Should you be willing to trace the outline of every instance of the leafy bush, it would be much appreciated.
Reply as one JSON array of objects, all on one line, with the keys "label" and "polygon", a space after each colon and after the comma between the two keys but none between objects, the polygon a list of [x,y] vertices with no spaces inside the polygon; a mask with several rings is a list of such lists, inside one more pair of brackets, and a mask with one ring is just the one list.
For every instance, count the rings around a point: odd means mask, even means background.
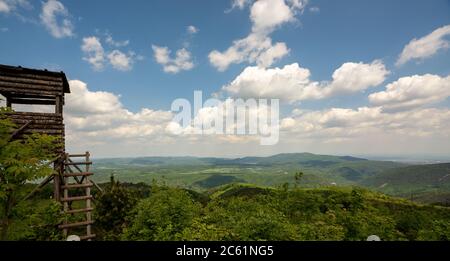
[{"label": "leafy bush", "polygon": [[174,188],[161,188],[154,191],[149,198],[141,200],[133,210],[131,216],[131,222],[129,227],[124,230],[123,239],[128,240],[157,240],[161,241],[170,240],[176,240],[182,238],[183,230],[187,227],[191,226],[195,217],[198,217],[201,207],[199,203],[195,202],[187,192],[183,190]]}]

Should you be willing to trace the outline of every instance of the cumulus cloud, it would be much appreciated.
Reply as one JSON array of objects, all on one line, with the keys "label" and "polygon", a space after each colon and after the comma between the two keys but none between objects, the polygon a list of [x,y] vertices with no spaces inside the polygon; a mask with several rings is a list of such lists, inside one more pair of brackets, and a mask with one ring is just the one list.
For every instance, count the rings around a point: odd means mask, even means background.
[{"label": "cumulus cloud", "polygon": [[317,82],[310,79],[311,74],[309,70],[301,67],[296,63],[284,66],[283,68],[273,68],[267,69],[259,67],[248,67],[229,84],[223,87],[222,90],[231,95],[237,97],[250,97],[277,98],[285,101],[292,102],[311,99],[321,99],[345,93],[352,93],[365,90],[380,84],[384,81],[389,72],[381,61],[376,60],[369,64],[348,62],[342,65],[333,73],[331,82]]},{"label": "cumulus cloud", "polygon": [[84,53],[84,55],[83,60],[88,61],[86,62],[90,63],[93,68],[93,69],[98,71],[104,69],[105,55],[104,49],[100,41],[100,39],[94,36],[90,36],[92,37],[87,37],[83,38],[83,42],[81,48]]},{"label": "cumulus cloud", "polygon": [[[187,129],[172,121],[174,114],[168,111],[143,108],[135,112],[130,111],[122,104],[120,95],[105,91],[94,91],[89,89],[86,83],[78,80],[70,80],[71,93],[66,95],[65,118],[67,147],[71,151],[84,151],[89,148],[96,157],[105,156],[171,155],[232,156],[254,154],[272,154],[282,152],[298,152],[299,147],[306,151],[345,154],[362,153],[383,153],[387,151],[401,153],[408,152],[422,152],[426,150],[437,152],[447,152],[450,144],[450,110],[446,108],[420,108],[404,111],[385,111],[381,106],[353,108],[334,108],[319,110],[305,110],[297,107],[290,115],[281,118],[279,144],[272,146],[259,146],[260,137],[255,135],[195,135],[195,126]],[[202,108],[197,115],[197,119],[206,120],[213,119],[218,105]],[[226,125],[226,130],[237,128],[237,125]],[[222,103],[232,105],[235,101],[228,99]],[[259,110],[251,110],[248,115],[255,114]],[[181,131],[182,135],[174,135],[171,133]]]},{"label": "cumulus cloud", "polygon": [[72,80],[69,82],[71,89],[71,93],[66,97],[65,118],[69,142],[75,142],[80,140],[87,139],[93,142],[101,142],[107,140],[112,140],[145,137],[149,138],[164,134],[165,128],[172,118],[172,113],[167,111],[161,111],[144,108],[138,112],[134,113],[126,109],[120,101],[120,96],[109,92],[101,91],[93,91],[89,90],[86,83],[78,80]]},{"label": "cumulus cloud", "polygon": [[122,71],[128,71],[132,69],[132,65],[134,61],[133,59],[133,55],[131,54],[128,55],[118,50],[113,50],[112,52],[108,54],[108,58],[111,65],[116,69]]},{"label": "cumulus cloud", "polygon": [[427,74],[423,75],[416,75],[399,78],[398,80],[391,83],[386,86],[386,90],[384,91],[373,93],[369,96],[369,100],[373,105],[380,106],[387,110],[401,110],[419,107],[440,102],[450,96],[450,76],[445,77],[441,77],[437,75]]},{"label": "cumulus cloud", "polygon": [[[103,91],[91,91],[83,81],[70,80],[71,93],[66,96],[65,117],[67,145],[71,151],[82,151],[89,149],[97,156],[147,155],[201,155],[232,156],[259,153],[271,154],[289,151],[298,151],[299,146],[303,149],[319,153],[321,149],[331,153],[379,153],[388,151],[403,153],[407,150],[411,152],[422,152],[426,148],[434,152],[447,151],[450,139],[450,110],[446,108],[420,108],[406,111],[386,112],[382,107],[334,108],[315,111],[296,109],[288,116],[283,118],[280,123],[280,144],[273,146],[259,146],[259,135],[207,135],[194,135],[196,126],[184,128],[172,121],[174,114],[168,111],[143,108],[136,112],[129,111],[120,101],[119,95]],[[214,117],[217,106],[201,108],[196,119],[209,121]],[[235,101],[228,99],[222,103],[232,105]],[[227,125],[226,128],[236,129],[238,125]],[[172,133],[181,131],[181,135],[173,135]],[[255,114],[257,109],[248,113]],[[366,139],[369,134],[372,139]]]},{"label": "cumulus cloud", "polygon": [[[305,111],[299,114],[284,118],[281,122],[281,129],[285,134],[293,139],[298,138],[314,140],[320,140],[321,142],[332,141],[341,141],[361,138],[365,138],[365,142],[371,142],[366,136],[377,137],[388,135],[392,137],[446,137],[450,136],[450,110],[433,108],[391,113],[384,112],[381,107],[362,107],[355,109],[337,108],[333,108],[320,111]],[[384,140],[383,144],[387,145]]]},{"label": "cumulus cloud", "polygon": [[42,11],[40,15],[41,21],[53,37],[58,38],[70,37],[74,35],[74,27],[70,19],[70,15],[68,11],[62,3],[56,0],[48,0],[47,2],[43,3],[42,7]]},{"label": "cumulus cloud", "polygon": [[397,67],[404,64],[411,60],[418,59],[423,59],[431,57],[435,54],[440,50],[444,49],[448,49],[450,45],[447,37],[450,35],[450,25],[446,25],[435,30],[431,33],[421,38],[417,39],[415,38],[412,40],[405,46],[396,63]]},{"label": "cumulus cloud", "polygon": [[[84,54],[83,60],[84,60],[91,64],[92,68],[97,71],[104,69],[106,63],[109,63],[115,69],[121,71],[130,71],[132,68],[136,60],[141,60],[144,58],[142,56],[138,55],[132,51],[125,53],[117,49],[115,49],[109,52],[106,52],[101,42],[100,38],[93,36],[83,38],[83,42],[81,48]],[[118,45],[116,41],[111,40],[113,45]],[[107,42],[109,38],[107,36],[106,40]]]},{"label": "cumulus cloud", "polygon": [[[303,10],[307,1],[295,0],[260,0],[254,2],[250,9],[250,19],[252,23],[251,33],[245,38],[233,41],[232,45],[226,50],[222,52],[217,50],[211,51],[209,55],[210,63],[220,71],[226,70],[231,64],[235,64],[245,62],[251,63],[263,67],[269,66],[289,53],[289,50],[284,42],[278,42],[273,44],[270,35],[275,29],[285,23],[295,21],[295,17],[296,13]],[[236,7],[245,6],[246,1],[235,1]]]},{"label": "cumulus cloud", "polygon": [[193,68],[194,64],[192,60],[191,53],[187,49],[183,48],[176,51],[175,57],[171,58],[171,52],[168,47],[164,47],[155,45],[151,45],[154,53],[154,57],[157,63],[163,66],[164,72],[171,73],[177,73],[183,70],[189,70]]}]

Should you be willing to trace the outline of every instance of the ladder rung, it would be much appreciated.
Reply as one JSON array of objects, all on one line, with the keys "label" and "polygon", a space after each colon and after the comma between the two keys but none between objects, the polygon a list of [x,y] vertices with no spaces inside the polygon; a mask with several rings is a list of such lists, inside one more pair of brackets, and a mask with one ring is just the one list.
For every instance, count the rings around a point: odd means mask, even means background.
[{"label": "ladder rung", "polygon": [[70,214],[80,213],[85,212],[89,212],[93,211],[93,208],[85,208],[81,209],[74,209],[65,211],[65,213]]},{"label": "ladder rung", "polygon": [[81,241],[82,240],[86,240],[91,239],[96,237],[96,235],[94,234],[90,234],[92,235],[88,235],[80,236]]},{"label": "ladder rung", "polygon": [[91,172],[77,172],[75,173],[64,173],[63,176],[66,177],[82,176],[90,176],[94,174]]},{"label": "ladder rung", "polygon": [[66,162],[63,164],[68,165],[89,165],[93,163],[89,161],[87,162]]},{"label": "ladder rung", "polygon": [[81,226],[85,226],[90,225],[94,223],[94,221],[81,221],[83,222],[79,222],[66,224],[59,225],[58,227],[63,229],[66,228],[76,227]]},{"label": "ladder rung", "polygon": [[88,196],[81,196],[73,197],[65,198],[61,198],[61,201],[64,202],[75,201],[79,201],[83,200],[92,199],[92,195]]},{"label": "ladder rung", "polygon": [[80,184],[74,183],[76,184],[72,184],[64,185],[62,187],[63,189],[78,188],[82,188],[91,187],[94,185],[91,183],[84,183]]}]

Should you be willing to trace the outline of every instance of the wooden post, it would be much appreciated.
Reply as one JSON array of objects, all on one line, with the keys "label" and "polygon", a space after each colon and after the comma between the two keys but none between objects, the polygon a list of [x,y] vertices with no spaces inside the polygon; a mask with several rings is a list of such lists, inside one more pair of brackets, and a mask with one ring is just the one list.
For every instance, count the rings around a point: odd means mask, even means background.
[{"label": "wooden post", "polygon": [[[69,182],[69,178],[65,176],[63,176],[64,185],[64,192],[63,190],[64,195],[64,199],[65,199],[69,198],[69,194],[68,191],[67,186]],[[69,209],[69,203],[68,201],[64,201],[63,206],[64,204],[64,212],[66,216],[65,216],[64,220],[64,224],[67,224],[68,221],[67,212]],[[63,234],[65,238],[68,236],[68,228],[64,228],[63,230]],[[69,154],[68,153],[64,153],[63,164],[69,156]]]},{"label": "wooden post", "polygon": [[61,168],[61,160],[57,161],[59,162],[54,163],[54,169],[55,169],[57,173],[54,173],[53,184],[54,182],[54,198],[58,203],[60,200],[60,177],[59,173]]},{"label": "wooden post", "polygon": [[[92,215],[91,211],[87,211],[89,212],[86,212],[86,218],[87,222],[90,222],[92,219]],[[86,228],[87,235],[88,237],[91,236],[91,224],[89,223]],[[89,209],[91,208],[91,200],[89,197],[86,201],[86,208]],[[87,197],[91,196],[91,189],[88,185],[86,188],[86,195]],[[90,162],[90,154],[87,150],[86,155],[86,162]],[[90,170],[90,165],[88,164],[86,164],[86,172],[89,172]],[[86,176],[84,183],[88,184],[89,182],[90,184],[89,178]],[[89,239],[88,239],[89,241],[91,240]]]},{"label": "wooden post", "polygon": [[12,102],[11,98],[7,97],[6,98],[6,107],[11,108],[12,108]]},{"label": "wooden post", "polygon": [[63,97],[61,96],[56,96],[55,105],[55,113],[58,114],[62,114],[63,112]]}]

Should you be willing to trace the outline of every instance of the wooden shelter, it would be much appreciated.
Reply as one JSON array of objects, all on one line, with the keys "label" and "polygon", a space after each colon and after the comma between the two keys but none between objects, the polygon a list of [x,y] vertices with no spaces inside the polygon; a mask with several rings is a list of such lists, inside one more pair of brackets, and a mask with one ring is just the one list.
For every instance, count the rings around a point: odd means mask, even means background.
[{"label": "wooden shelter", "polygon": [[[54,174],[46,178],[29,196],[53,180],[54,186],[54,199],[62,203],[67,219],[59,226],[67,237],[70,229],[85,227],[87,233],[80,238],[90,240],[96,236],[90,232],[93,222],[91,212],[93,211],[91,189],[92,185],[101,190],[89,177],[94,174],[90,171],[91,160],[89,152],[78,154],[70,154],[65,151],[65,136],[63,116],[64,96],[70,92],[70,87],[64,72],[55,72],[2,65],[0,65],[0,94],[6,98],[6,106],[14,109],[13,104],[33,105],[33,112],[8,112],[7,116],[19,127],[12,133],[12,139],[20,139],[25,135],[35,133],[51,135],[59,138],[62,148],[57,152],[61,155],[54,162]],[[36,112],[37,105],[54,106],[54,110],[43,112]],[[78,201],[84,201],[85,205],[80,208],[80,204],[71,204]],[[73,158],[82,158],[78,161],[74,161]]]},{"label": "wooden shelter", "polygon": [[54,112],[13,112],[9,114],[14,123],[21,127],[14,133],[13,138],[19,138],[25,134],[38,133],[51,135],[60,137],[64,145],[64,130],[63,115],[64,95],[71,92],[66,76],[63,72],[52,72],[45,70],[39,70],[0,65],[0,94],[6,98],[6,103],[7,107],[11,107],[15,104],[30,105],[54,105]]}]

